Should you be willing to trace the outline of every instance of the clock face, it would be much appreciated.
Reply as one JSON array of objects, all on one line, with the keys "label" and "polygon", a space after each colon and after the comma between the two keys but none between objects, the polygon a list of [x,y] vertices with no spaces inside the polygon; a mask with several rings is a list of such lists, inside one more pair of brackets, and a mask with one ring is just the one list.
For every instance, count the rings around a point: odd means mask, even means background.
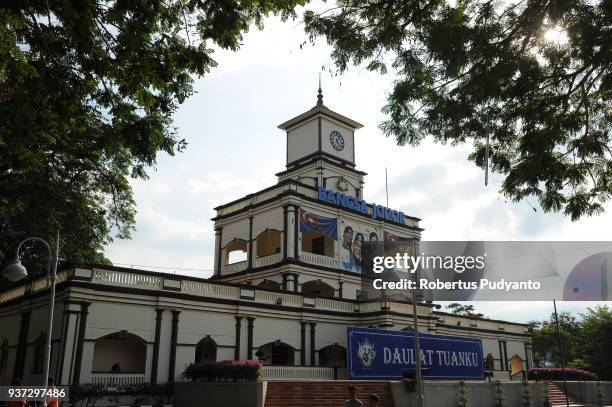
[{"label": "clock face", "polygon": [[344,139],[342,135],[337,131],[332,131],[330,134],[330,142],[332,146],[335,150],[339,151],[343,150],[344,146]]}]

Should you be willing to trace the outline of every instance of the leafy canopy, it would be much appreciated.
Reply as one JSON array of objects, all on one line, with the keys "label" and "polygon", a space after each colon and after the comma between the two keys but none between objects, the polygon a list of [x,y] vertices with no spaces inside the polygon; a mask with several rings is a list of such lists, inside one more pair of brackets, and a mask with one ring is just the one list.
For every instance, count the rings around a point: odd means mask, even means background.
[{"label": "leafy canopy", "polygon": [[244,32],[253,24],[261,29],[264,16],[279,13],[283,19],[295,16],[293,9],[305,0],[85,0],[76,2],[67,0],[6,0],[0,7],[0,258],[11,256],[20,238],[32,235],[53,239],[56,228],[61,228],[62,259],[77,262],[104,262],[103,248],[113,237],[128,238],[134,226],[135,208],[129,177],[146,178],[146,170],[155,164],[159,152],[172,155],[186,147],[186,142],[178,137],[172,125],[172,116],[179,104],[192,94],[192,76],[202,76],[215,66],[211,46],[237,51]]},{"label": "leafy canopy", "polygon": [[[580,318],[576,318],[569,313],[562,312],[558,314],[559,318],[559,330],[564,351],[565,360],[569,367],[584,368],[599,374],[601,378],[612,379],[612,343],[610,339],[612,332],[612,307],[598,305],[592,308],[588,308],[586,313],[580,314]],[[530,321],[529,331],[532,336],[534,358],[542,363],[549,353],[551,357],[551,361],[555,366],[560,366],[560,355],[558,338],[554,315],[553,313],[547,321]]]},{"label": "leafy canopy", "polygon": [[612,190],[612,152],[610,144],[612,116],[612,3],[608,0],[533,0],[503,1],[462,0],[452,1],[338,0],[336,7],[318,15],[311,11],[305,14],[306,29],[312,40],[323,35],[333,48],[332,57],[339,71],[345,71],[352,64],[366,64],[369,69],[385,73],[389,66],[398,73],[384,109],[388,119],[380,125],[384,133],[395,138],[399,144],[417,145],[427,136],[444,143],[473,143],[474,149],[470,157],[479,167],[484,164],[486,134],[490,135],[490,160],[492,170],[505,176],[500,191],[515,202],[534,195],[545,211],[561,211],[573,220],[600,213]]},{"label": "leafy canopy", "polygon": [[459,303],[451,303],[446,306],[447,311],[453,314],[483,318],[485,315],[479,312],[476,312],[474,305],[467,305]]}]

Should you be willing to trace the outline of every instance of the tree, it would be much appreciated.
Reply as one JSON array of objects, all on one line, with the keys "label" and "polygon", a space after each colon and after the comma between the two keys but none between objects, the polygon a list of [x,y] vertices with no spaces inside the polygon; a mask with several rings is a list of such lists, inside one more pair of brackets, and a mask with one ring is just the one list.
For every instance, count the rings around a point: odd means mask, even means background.
[{"label": "tree", "polygon": [[446,306],[447,310],[451,313],[459,315],[474,317],[483,318],[485,314],[475,312],[475,307],[472,305],[465,305],[458,303],[451,303]]},{"label": "tree", "polygon": [[[534,360],[544,360],[548,354],[550,354],[552,363],[557,366],[560,366],[561,361],[558,338],[554,312],[547,321],[530,321],[528,330],[532,337],[532,348]],[[565,312],[558,313],[559,323],[559,330],[563,346],[565,360],[568,364],[578,364],[581,356],[580,346],[579,345],[581,332],[580,323],[571,313]],[[577,367],[586,368],[587,366],[582,365]]]},{"label": "tree", "polygon": [[544,211],[561,211],[573,220],[602,212],[604,202],[609,199],[612,188],[612,150],[610,144],[612,118],[612,2],[605,0],[543,0],[502,2],[473,0],[446,1],[338,0],[337,7],[319,14],[310,11],[305,14],[305,25],[312,41],[322,35],[333,48],[332,57],[340,73],[352,65],[367,64],[368,69],[386,74],[389,66],[398,74],[384,110],[388,118],[380,126],[385,135],[394,137],[399,145],[417,145],[428,136],[438,142],[456,144],[473,143],[474,149],[470,157],[479,167],[484,165],[486,135],[490,135],[490,160],[492,170],[505,176],[500,192],[516,202],[535,195]]},{"label": "tree", "polygon": [[295,16],[293,8],[306,0],[221,0],[86,0],[77,2],[65,0],[8,0],[0,8],[0,259],[11,256],[20,238],[34,234],[52,240],[56,229],[60,229],[63,262],[104,262],[103,248],[113,237],[128,238],[134,226],[135,206],[129,182],[130,177],[146,179],[146,170],[155,165],[158,153],[174,154],[184,149],[187,143],[178,136],[172,125],[172,115],[181,103],[192,94],[192,76],[202,76],[215,66],[211,46],[234,50],[238,49],[244,32],[253,24],[261,29],[263,18],[271,13],[280,14],[283,19]]},{"label": "tree", "polygon": [[612,336],[612,308],[605,306],[597,306],[593,308],[589,308],[587,313],[581,314],[580,333],[581,338],[580,343],[583,358],[589,368],[608,377],[612,377],[612,343],[610,339]]}]

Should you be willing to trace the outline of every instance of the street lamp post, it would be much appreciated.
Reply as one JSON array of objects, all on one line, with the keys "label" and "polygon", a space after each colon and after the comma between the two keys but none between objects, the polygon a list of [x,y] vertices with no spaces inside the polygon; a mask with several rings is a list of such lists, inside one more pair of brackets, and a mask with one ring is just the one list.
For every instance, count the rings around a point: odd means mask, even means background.
[{"label": "street lamp post", "polygon": [[[414,286],[412,302],[413,326],[415,361],[416,400],[416,407],[424,407],[425,402],[424,399],[423,383],[422,366],[420,352],[420,343],[418,323],[418,303],[419,291],[417,287],[419,281],[418,270],[418,266],[414,271]],[[411,244],[412,254],[415,255],[419,252],[418,247],[418,241],[412,241]]]},{"label": "street lamp post", "polygon": [[[43,239],[36,237],[30,237],[25,239],[20,242],[15,253],[15,259],[3,269],[3,276],[11,281],[17,281],[27,276],[27,269],[21,264],[19,253],[23,244],[28,241],[36,241],[42,243],[47,249],[49,253],[47,271],[47,280],[50,287],[50,293],[48,319],[48,326],[46,340],[46,345],[43,368],[43,381],[42,385],[47,388],[48,384],[50,364],[51,346],[53,320],[55,297],[55,284],[56,280],[59,246],[59,230],[56,234],[54,251],[52,251],[51,246]],[[46,395],[43,402],[44,407],[46,404]]]}]

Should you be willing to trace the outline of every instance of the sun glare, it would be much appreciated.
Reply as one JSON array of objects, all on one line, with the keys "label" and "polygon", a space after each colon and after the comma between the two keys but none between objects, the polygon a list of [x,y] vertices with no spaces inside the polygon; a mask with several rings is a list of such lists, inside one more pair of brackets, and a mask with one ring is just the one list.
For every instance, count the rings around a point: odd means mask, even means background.
[{"label": "sun glare", "polygon": [[558,44],[563,45],[567,44],[568,40],[567,32],[563,28],[559,26],[554,27],[549,29],[544,33],[544,39],[549,42],[553,42]]}]

